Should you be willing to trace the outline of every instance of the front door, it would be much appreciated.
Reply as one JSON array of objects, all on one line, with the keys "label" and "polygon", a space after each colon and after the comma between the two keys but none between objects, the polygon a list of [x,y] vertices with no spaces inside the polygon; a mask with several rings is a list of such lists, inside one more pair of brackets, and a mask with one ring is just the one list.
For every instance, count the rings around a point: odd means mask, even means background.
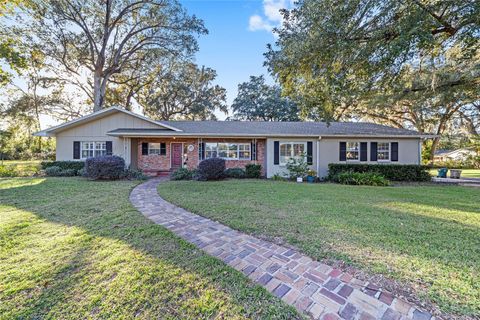
[{"label": "front door", "polygon": [[171,167],[174,168],[178,168],[182,166],[182,143],[172,143],[171,148]]}]

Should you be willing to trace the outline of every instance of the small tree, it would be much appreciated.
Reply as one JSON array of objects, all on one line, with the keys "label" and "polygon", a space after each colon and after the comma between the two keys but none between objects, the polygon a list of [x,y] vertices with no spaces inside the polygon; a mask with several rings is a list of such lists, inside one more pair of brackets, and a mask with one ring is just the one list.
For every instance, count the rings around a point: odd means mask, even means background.
[{"label": "small tree", "polygon": [[288,162],[287,163],[286,167],[289,172],[288,176],[289,175],[290,179],[295,179],[301,177],[303,178],[306,177],[309,170],[309,166],[305,160],[306,157],[303,153],[300,157],[296,157],[290,158]]}]

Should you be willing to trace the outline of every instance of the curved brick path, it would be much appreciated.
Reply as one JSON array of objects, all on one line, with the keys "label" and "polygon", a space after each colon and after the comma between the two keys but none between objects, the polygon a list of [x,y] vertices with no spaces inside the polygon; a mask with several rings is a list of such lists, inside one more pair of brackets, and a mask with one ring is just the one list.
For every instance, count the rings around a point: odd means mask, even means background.
[{"label": "curved brick path", "polygon": [[166,179],[156,178],[148,181],[134,188],[130,195],[130,201],[141,213],[154,222],[165,227],[186,240],[196,245],[207,253],[220,259],[232,267],[242,272],[252,280],[261,285],[287,303],[293,305],[298,310],[316,319],[407,319],[422,320],[435,319],[429,313],[421,311],[414,306],[387,293],[375,286],[354,278],[349,274],[313,260],[295,250],[284,247],[247,235],[216,222],[189,212],[164,200],[158,195],[157,188],[158,184]]}]

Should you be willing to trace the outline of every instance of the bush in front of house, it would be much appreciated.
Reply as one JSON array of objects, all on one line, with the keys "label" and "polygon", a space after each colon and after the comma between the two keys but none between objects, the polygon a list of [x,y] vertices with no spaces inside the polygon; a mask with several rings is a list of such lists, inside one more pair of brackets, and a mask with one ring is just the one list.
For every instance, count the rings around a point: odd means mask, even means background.
[{"label": "bush in front of house", "polygon": [[290,158],[286,165],[286,169],[288,170],[289,178],[293,180],[300,177],[303,178],[307,176],[309,170],[309,166],[307,162],[305,160],[305,156],[300,156],[302,157],[298,157]]},{"label": "bush in front of house", "polygon": [[244,169],[240,168],[230,168],[225,170],[225,176],[228,178],[241,179],[246,177],[246,172]]},{"label": "bush in front of house", "polygon": [[420,182],[430,181],[431,177],[427,166],[417,165],[386,164],[343,164],[332,163],[328,165],[329,168],[328,179],[332,181],[338,181],[337,177],[340,173],[347,172],[352,172],[365,173],[369,172],[378,174],[391,181]]},{"label": "bush in front of house", "polygon": [[50,166],[45,169],[45,173],[47,176],[56,177],[67,177],[76,176],[77,174],[77,170],[73,169],[62,169],[61,167],[57,166]]},{"label": "bush in front of house", "polygon": [[142,172],[141,170],[128,168],[124,171],[124,175],[123,177],[130,180],[147,180],[149,177]]},{"label": "bush in front of house", "polygon": [[77,171],[78,171],[84,168],[85,164],[83,161],[42,161],[41,164],[42,169],[46,169],[53,166],[59,167],[64,170],[69,169],[73,169]]},{"label": "bush in front of house", "polygon": [[198,170],[190,170],[186,168],[180,168],[176,170],[171,174],[171,180],[191,180],[195,178],[197,171]]},{"label": "bush in front of house", "polygon": [[221,158],[211,158],[203,160],[199,163],[197,179],[202,181],[211,180],[219,180],[225,177],[224,173],[226,168],[225,165],[225,160]]},{"label": "bush in front of house", "polygon": [[245,167],[245,174],[247,178],[252,178],[256,179],[261,178],[261,165],[257,164],[247,164]]},{"label": "bush in front of house", "polygon": [[347,185],[357,185],[380,186],[388,186],[390,183],[388,179],[377,173],[371,172],[366,172],[362,173],[358,172],[342,172],[337,175],[337,182]]},{"label": "bush in front of house", "polygon": [[124,159],[118,156],[100,156],[86,159],[85,164],[85,177],[96,180],[102,179],[103,180],[112,180],[119,179],[125,177],[125,163]]}]

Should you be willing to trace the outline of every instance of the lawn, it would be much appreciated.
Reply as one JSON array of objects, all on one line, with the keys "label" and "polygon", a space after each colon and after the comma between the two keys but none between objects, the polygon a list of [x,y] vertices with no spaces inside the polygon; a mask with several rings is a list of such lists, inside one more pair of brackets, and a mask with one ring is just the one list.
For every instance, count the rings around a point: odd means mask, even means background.
[{"label": "lawn", "polygon": [[93,182],[78,178],[13,178],[0,180],[0,319],[133,319],[240,319],[247,318],[280,319],[296,319],[300,316],[291,308],[219,260],[208,256],[162,227],[154,224],[142,216],[128,201],[129,192],[137,183],[130,181],[106,182]]},{"label": "lawn", "polygon": [[417,296],[426,301],[431,301],[445,313],[464,315],[471,317],[480,314],[480,189],[454,186],[416,185],[412,186],[378,187],[347,186],[332,184],[300,184],[262,180],[230,180],[217,182],[172,181],[159,186],[159,194],[166,199],[194,212],[221,222],[239,230],[290,243],[312,257],[325,260],[330,263],[342,261],[371,275],[381,274],[413,289]]},{"label": "lawn", "polygon": [[[467,178],[480,178],[480,169],[461,169],[462,171],[461,176]],[[432,169],[431,171],[430,169],[430,174],[433,176],[437,176],[438,172],[437,169]],[[449,177],[449,172],[448,175]]]}]

